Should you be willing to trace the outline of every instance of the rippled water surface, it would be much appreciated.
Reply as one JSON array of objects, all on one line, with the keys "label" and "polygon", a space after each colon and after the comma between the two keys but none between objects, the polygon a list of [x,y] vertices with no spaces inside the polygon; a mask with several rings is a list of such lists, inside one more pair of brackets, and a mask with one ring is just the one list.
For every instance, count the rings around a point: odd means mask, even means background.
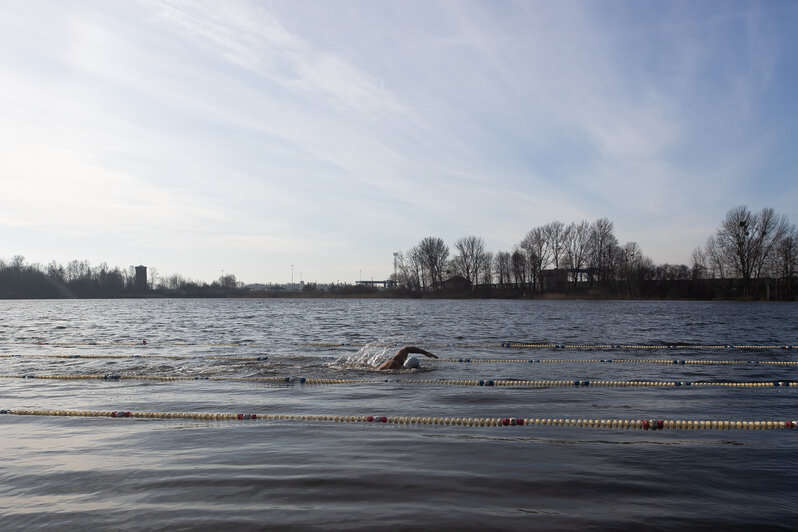
[{"label": "rippled water surface", "polygon": [[[286,414],[290,415],[780,421],[798,419],[798,386],[739,387],[703,386],[636,387],[568,386],[511,387],[454,385],[450,380],[515,380],[725,382],[796,382],[797,366],[762,363],[798,360],[798,351],[775,346],[798,346],[798,306],[791,304],[684,302],[273,300],[184,300],[0,301],[0,409]],[[630,430],[551,426],[484,427],[282,420],[216,421],[0,414],[0,529],[116,530],[247,529],[288,528],[306,529],[445,528],[470,529],[792,529],[798,517],[797,430]],[[405,343],[426,347],[447,361],[422,360],[422,369],[382,373],[373,368]],[[720,348],[641,349],[617,346],[666,345],[769,345],[768,349]],[[501,347],[505,343],[615,345],[601,349]],[[302,384],[299,379],[354,379],[348,384]],[[685,360],[686,364],[654,364],[654,360]],[[526,362],[482,362],[478,359],[522,360]],[[89,376],[138,377],[100,379]]]}]

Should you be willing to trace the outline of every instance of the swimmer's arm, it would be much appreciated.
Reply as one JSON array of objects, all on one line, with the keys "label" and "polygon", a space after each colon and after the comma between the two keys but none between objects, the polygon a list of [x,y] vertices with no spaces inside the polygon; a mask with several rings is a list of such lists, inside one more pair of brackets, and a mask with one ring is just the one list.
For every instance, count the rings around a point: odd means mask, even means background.
[{"label": "swimmer's arm", "polygon": [[377,369],[379,370],[398,369],[402,367],[407,358],[408,354],[422,354],[428,357],[434,358],[438,358],[437,356],[423,349],[413,346],[407,346],[402,348],[389,360],[380,365]]},{"label": "swimmer's arm", "polygon": [[401,349],[396,355],[404,354],[406,359],[407,354],[422,354],[428,357],[437,359],[438,357],[432,353],[420,348],[413,346],[408,346]]},{"label": "swimmer's arm", "polygon": [[381,364],[377,369],[380,370],[396,369],[401,368],[405,361],[407,357],[407,353],[403,353],[400,351],[390,359]]}]

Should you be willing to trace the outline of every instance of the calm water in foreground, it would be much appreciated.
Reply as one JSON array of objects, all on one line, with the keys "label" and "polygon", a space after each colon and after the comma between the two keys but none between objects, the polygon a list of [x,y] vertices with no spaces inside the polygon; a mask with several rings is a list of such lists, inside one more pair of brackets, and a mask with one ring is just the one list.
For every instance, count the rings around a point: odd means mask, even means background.
[{"label": "calm water in foreground", "polygon": [[[432,379],[507,379],[703,381],[795,381],[798,367],[757,364],[708,365],[587,362],[583,359],[797,360],[796,349],[599,349],[517,349],[463,345],[511,342],[566,344],[798,344],[798,304],[690,302],[292,300],[0,301],[0,405],[0,409],[43,409],[400,416],[725,420],[797,420],[798,386],[757,388],[703,387],[564,387],[518,388],[459,386],[407,382]],[[143,530],[296,528],[301,529],[455,528],[460,529],[793,529],[798,521],[798,430],[746,431],[631,430],[561,427],[480,427],[285,421],[214,421],[25,416],[0,414],[0,529]],[[417,343],[443,357],[558,360],[553,363],[470,363],[422,361],[422,369],[383,375],[372,370],[396,348],[323,346],[318,343],[375,343]],[[24,375],[90,375],[95,374],[207,377],[228,380],[51,380],[19,378]],[[375,382],[331,385],[243,382],[232,379],[257,376],[348,378]],[[87,355],[116,355],[120,358],[91,358]],[[42,355],[82,355],[59,359]]]}]

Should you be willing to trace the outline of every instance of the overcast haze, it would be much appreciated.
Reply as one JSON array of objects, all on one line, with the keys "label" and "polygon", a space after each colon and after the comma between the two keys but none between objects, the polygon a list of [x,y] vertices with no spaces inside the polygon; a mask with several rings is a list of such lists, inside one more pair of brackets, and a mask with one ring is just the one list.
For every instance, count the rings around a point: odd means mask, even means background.
[{"label": "overcast haze", "polygon": [[704,243],[730,208],[744,203],[754,211],[768,205],[798,223],[795,169],[798,10],[797,2],[437,2],[433,1],[261,2],[25,1],[0,2],[0,259],[23,254],[28,262],[84,260],[123,267],[138,263],[206,282],[226,272],[245,282],[288,282],[293,264],[294,280],[329,282],[387,278],[393,271],[393,251],[405,251],[427,236],[441,236],[450,246],[463,235],[482,236],[489,251],[509,251],[532,227],[554,221],[612,219],[620,242],[635,241],[657,262],[688,263],[691,249]]}]

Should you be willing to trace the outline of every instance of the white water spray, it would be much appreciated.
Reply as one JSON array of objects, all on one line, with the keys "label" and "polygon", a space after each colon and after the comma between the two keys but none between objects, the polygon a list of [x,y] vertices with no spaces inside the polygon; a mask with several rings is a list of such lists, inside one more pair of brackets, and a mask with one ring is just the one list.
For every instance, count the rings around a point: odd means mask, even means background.
[{"label": "white water spray", "polygon": [[357,353],[345,354],[340,357],[330,365],[339,367],[356,368],[365,368],[372,369],[377,367],[394,356],[398,348],[411,342],[409,341],[408,337],[401,335],[382,338],[366,344],[359,349]]}]

